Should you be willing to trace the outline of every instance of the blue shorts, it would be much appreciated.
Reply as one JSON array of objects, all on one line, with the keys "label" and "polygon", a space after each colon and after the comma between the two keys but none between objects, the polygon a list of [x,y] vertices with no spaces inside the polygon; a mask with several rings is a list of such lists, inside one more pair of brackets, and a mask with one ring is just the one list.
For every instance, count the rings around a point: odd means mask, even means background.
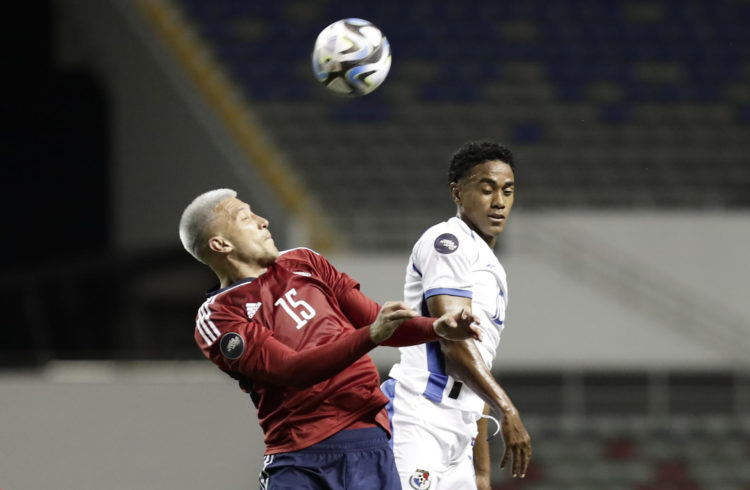
[{"label": "blue shorts", "polygon": [[264,467],[260,474],[260,490],[401,490],[401,484],[387,434],[381,427],[344,430],[312,446],[298,451],[268,455],[264,459]]}]

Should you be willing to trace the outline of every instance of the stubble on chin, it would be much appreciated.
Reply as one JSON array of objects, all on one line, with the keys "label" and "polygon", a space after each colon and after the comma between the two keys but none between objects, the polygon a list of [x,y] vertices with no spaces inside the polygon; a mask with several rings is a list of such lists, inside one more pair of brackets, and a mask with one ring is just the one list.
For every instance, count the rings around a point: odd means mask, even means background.
[{"label": "stubble on chin", "polygon": [[264,267],[268,267],[274,264],[277,259],[279,255],[278,251],[273,251],[275,252],[270,252],[259,261],[260,265]]}]

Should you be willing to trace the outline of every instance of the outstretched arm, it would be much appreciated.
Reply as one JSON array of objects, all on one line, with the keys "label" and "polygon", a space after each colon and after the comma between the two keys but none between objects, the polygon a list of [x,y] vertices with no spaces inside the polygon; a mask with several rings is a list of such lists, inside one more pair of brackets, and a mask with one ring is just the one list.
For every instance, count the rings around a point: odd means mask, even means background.
[{"label": "outstretched arm", "polygon": [[[493,409],[502,415],[501,427],[506,449],[501,464],[502,469],[512,457],[512,477],[524,477],[531,457],[531,447],[530,438],[520,418],[518,411],[502,388],[496,381],[486,366],[473,339],[458,341],[440,341],[443,354],[450,363],[460,379],[465,383]],[[444,295],[436,295],[427,299],[428,309],[433,316],[472,306],[469,298]]]},{"label": "outstretched arm", "polygon": [[[386,341],[401,324],[418,315],[401,302],[386,302],[368,328],[362,328],[343,334],[334,341],[299,351],[293,349],[276,339],[270,331],[251,322],[237,321],[228,316],[229,321],[221,321],[221,314],[214,316],[213,325],[221,330],[216,334],[222,336],[211,344],[198,342],[204,354],[226,372],[239,374],[270,384],[300,388],[311,386],[334,376],[378,345]],[[230,339],[225,345],[224,339]]]},{"label": "outstretched arm", "polygon": [[[479,323],[477,318],[468,313],[469,308],[465,312],[460,310],[436,316],[441,318],[417,317],[405,321],[382,345],[396,347],[416,345],[441,339],[459,340],[470,338],[481,340],[481,334],[475,323]],[[368,325],[373,322],[381,307],[355,287],[338,297],[339,305],[342,311],[353,325],[358,328]]]}]

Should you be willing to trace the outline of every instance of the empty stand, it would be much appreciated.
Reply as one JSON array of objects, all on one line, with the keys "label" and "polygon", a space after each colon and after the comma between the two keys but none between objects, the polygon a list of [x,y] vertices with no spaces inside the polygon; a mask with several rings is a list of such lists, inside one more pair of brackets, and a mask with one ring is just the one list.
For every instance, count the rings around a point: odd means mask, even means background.
[{"label": "empty stand", "polygon": [[[495,472],[495,490],[526,489],[558,489],[689,490],[745,490],[750,484],[750,473],[747,463],[750,452],[750,434],[740,418],[730,416],[657,418],[642,415],[638,416],[599,416],[567,419],[563,417],[526,417],[525,422],[534,443],[533,463],[525,480],[511,480],[507,471]],[[502,441],[491,439],[491,452],[502,454]]]},{"label": "empty stand", "polygon": [[[467,139],[488,138],[507,142],[518,154],[519,206],[526,208],[734,208],[750,206],[750,41],[750,3],[739,1],[545,1],[498,2],[475,0],[460,3],[412,2],[253,2],[182,0],[181,4],[203,38],[236,79],[280,146],[357,249],[408,248],[414,236],[403,232],[405,225],[422,228],[450,212],[444,172],[451,152]],[[318,31],[333,20],[356,15],[375,22],[391,40],[394,61],[388,81],[372,95],[359,99],[339,99],[319,86],[311,74],[309,54]]]}]

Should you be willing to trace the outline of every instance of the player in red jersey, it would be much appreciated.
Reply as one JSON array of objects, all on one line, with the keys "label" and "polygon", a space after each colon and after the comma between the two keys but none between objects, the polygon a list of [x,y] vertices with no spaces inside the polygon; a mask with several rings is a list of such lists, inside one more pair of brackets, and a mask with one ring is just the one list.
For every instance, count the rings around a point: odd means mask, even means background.
[{"label": "player in red jersey", "polygon": [[382,308],[362,294],[356,281],[335,269],[324,257],[304,247],[278,253],[265,219],[257,215],[229,189],[219,189],[199,195],[184,211],[180,223],[180,237],[185,249],[215,272],[221,282],[200,308],[196,319],[195,339],[205,356],[238,381],[241,388],[250,394],[258,412],[266,446],[265,466],[261,476],[261,489],[308,488],[337,490],[351,488],[380,490],[401,488],[389,443],[390,425],[384,408],[388,400],[380,390],[378,371],[366,353],[377,345],[405,346],[443,339],[456,340],[479,337],[477,318],[465,311],[445,315],[438,319],[420,317],[401,302],[387,302]]}]

